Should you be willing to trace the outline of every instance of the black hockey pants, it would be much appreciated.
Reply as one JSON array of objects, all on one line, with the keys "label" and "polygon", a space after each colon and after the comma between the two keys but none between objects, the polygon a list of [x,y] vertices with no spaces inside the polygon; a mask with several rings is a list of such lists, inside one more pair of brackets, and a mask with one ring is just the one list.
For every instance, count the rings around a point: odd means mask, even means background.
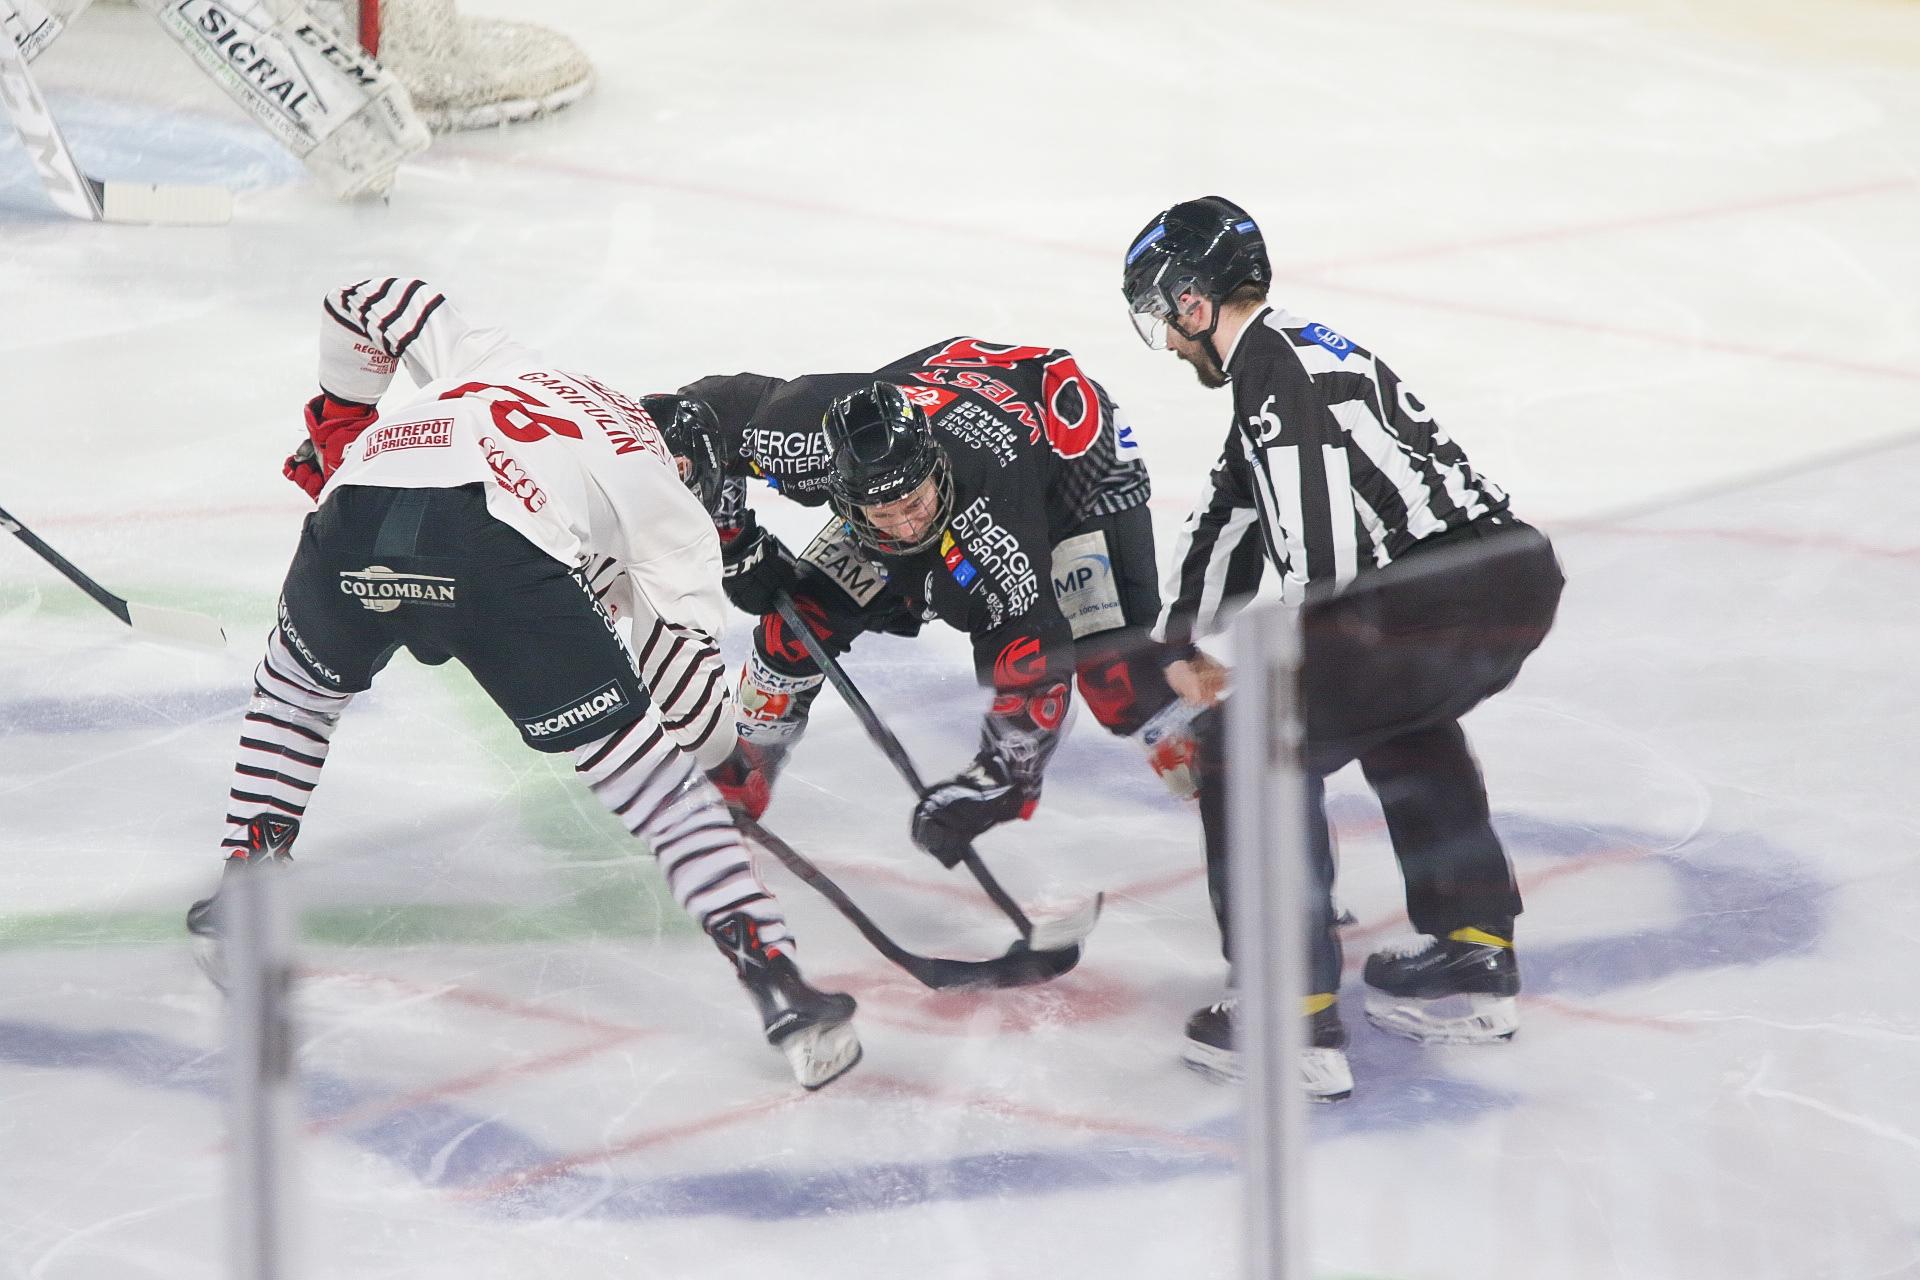
[{"label": "black hockey pants", "polygon": [[403,644],[423,663],[461,662],[537,751],[562,752],[611,733],[643,715],[651,700],[610,620],[579,576],[490,514],[480,484],[446,488],[340,487],[307,519],[281,594],[280,626],[291,650],[320,687],[339,693],[362,692]]}]

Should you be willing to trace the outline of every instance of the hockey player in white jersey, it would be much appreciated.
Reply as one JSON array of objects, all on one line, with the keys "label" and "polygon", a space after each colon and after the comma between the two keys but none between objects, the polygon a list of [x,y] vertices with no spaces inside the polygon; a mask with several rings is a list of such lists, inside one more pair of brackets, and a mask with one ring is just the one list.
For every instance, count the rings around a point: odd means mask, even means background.
[{"label": "hockey player in white jersey", "polygon": [[[288,461],[287,474],[317,499],[288,572],[242,731],[222,842],[227,876],[289,857],[340,715],[402,645],[428,665],[458,659],[538,751],[567,754],[594,795],[652,847],[675,898],[727,954],[801,1085],[818,1089],[859,1060],[851,996],[814,990],[795,967],[791,931],[705,773],[735,746],[734,715],[716,642],[726,611],[717,536],[642,405],[588,376],[558,369],[496,328],[469,325],[430,284],[397,278],[359,282],[326,297],[320,343],[320,394],[306,407],[310,444]],[[218,895],[193,905],[187,924],[217,977]],[[376,407],[402,364],[421,389],[393,411]],[[630,651],[614,629],[621,616],[634,620]]]}]

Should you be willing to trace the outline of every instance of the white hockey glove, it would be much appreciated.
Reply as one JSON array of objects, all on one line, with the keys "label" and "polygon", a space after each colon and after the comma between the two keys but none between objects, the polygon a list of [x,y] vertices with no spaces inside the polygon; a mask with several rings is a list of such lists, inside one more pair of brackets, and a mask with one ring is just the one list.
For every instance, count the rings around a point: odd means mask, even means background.
[{"label": "white hockey glove", "polygon": [[1150,767],[1177,799],[1191,799],[1198,793],[1194,769],[1197,747],[1192,728],[1193,722],[1201,709],[1176,697],[1146,722],[1136,736],[1146,753]]}]

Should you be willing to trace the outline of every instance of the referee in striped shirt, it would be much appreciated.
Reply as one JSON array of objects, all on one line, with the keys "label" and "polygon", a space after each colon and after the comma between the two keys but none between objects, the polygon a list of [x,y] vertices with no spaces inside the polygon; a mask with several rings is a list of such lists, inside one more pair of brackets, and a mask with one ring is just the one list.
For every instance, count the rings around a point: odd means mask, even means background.
[{"label": "referee in striped shirt", "polygon": [[[1472,467],[1463,451],[1386,363],[1334,330],[1268,304],[1271,268],[1260,229],[1243,209],[1217,196],[1175,204],[1134,237],[1125,262],[1124,291],[1137,330],[1150,346],[1172,350],[1208,388],[1231,388],[1234,414],[1206,496],[1182,529],[1157,635],[1173,648],[1168,680],[1187,701],[1213,709],[1201,718],[1201,796],[1210,888],[1224,937],[1227,929],[1223,719],[1218,708],[1228,671],[1193,645],[1255,592],[1267,564],[1279,575],[1283,598],[1302,607],[1301,705],[1305,724],[1312,880],[1310,1034],[1301,1072],[1310,1096],[1332,1100],[1352,1090],[1336,1001],[1341,960],[1332,907],[1333,862],[1324,810],[1324,777],[1356,759],[1380,801],[1406,884],[1408,914],[1420,940],[1368,958],[1366,1015],[1380,1027],[1423,1041],[1479,1042],[1509,1038],[1517,1027],[1518,970],[1511,940],[1521,901],[1505,854],[1490,824],[1486,792],[1458,718],[1508,685],[1551,626],[1563,581],[1548,539],[1512,515],[1506,493]],[[1236,1077],[1233,993],[1188,1021],[1187,1062],[1209,1075]]]}]

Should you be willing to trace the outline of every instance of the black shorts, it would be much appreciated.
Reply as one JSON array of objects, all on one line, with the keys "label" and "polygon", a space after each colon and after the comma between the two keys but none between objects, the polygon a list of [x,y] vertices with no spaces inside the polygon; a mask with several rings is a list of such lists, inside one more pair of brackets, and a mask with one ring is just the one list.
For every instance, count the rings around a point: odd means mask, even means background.
[{"label": "black shorts", "polygon": [[411,490],[346,485],[308,518],[282,590],[282,630],[289,648],[322,688],[351,693],[364,690],[401,645],[429,665],[457,659],[517,726],[529,747],[561,753],[624,727],[645,713],[650,700],[612,623],[579,576],[488,513],[480,484]]}]

